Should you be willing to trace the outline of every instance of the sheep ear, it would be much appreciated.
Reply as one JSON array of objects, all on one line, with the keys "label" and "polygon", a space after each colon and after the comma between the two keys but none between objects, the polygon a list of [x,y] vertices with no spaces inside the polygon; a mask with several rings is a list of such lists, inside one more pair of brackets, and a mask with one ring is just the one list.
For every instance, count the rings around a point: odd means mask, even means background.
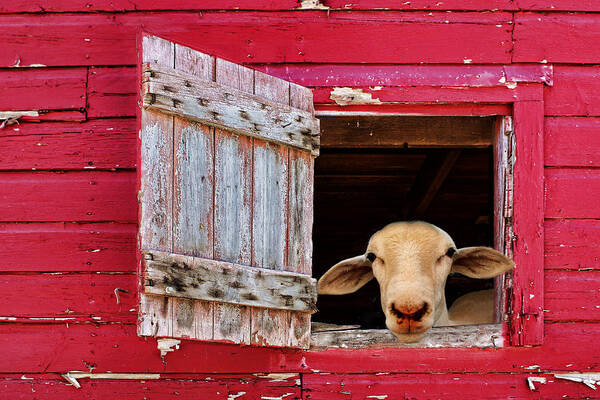
[{"label": "sheep ear", "polygon": [[503,254],[493,249],[486,247],[468,247],[459,249],[454,257],[451,272],[456,272],[469,277],[483,279],[495,277],[511,270],[514,266],[514,262]]},{"label": "sheep ear", "polygon": [[318,294],[324,294],[339,295],[353,293],[363,286],[373,278],[371,263],[364,254],[356,257],[343,260],[332,267],[318,280]]}]

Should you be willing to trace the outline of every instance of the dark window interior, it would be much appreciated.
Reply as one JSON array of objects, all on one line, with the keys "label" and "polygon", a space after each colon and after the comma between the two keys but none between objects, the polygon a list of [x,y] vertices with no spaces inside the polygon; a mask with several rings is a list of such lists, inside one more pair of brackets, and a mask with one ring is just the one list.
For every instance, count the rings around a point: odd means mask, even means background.
[{"label": "dark window interior", "polygon": [[[313,250],[313,276],[319,278],[332,266],[343,259],[364,253],[369,237],[377,230],[394,221],[419,219],[435,224],[449,233],[459,247],[479,245],[493,246],[493,158],[492,139],[494,135],[495,117],[408,117],[402,116],[372,117],[321,117],[322,137],[321,155],[315,160],[315,181]],[[385,328],[383,312],[380,307],[378,283],[374,280],[353,294],[338,296],[319,296],[318,306],[319,312],[313,316],[313,321],[341,324],[360,325],[363,329]],[[477,280],[458,275],[449,277],[446,289],[448,307],[458,297],[468,292],[493,287],[493,280]]]}]

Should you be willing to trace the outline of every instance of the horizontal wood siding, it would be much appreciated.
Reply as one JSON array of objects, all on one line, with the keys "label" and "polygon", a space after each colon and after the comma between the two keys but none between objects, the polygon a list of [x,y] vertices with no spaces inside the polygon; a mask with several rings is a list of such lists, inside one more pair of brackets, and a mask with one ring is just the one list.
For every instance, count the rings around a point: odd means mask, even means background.
[{"label": "horizontal wood siding", "polygon": [[[40,116],[19,118],[19,123],[0,128],[0,349],[0,398],[141,398],[260,398],[303,399],[368,398],[496,398],[598,398],[597,393],[582,384],[554,379],[552,372],[599,372],[600,358],[593,342],[600,334],[600,216],[599,195],[600,63],[600,2],[593,0],[417,0],[393,2],[379,0],[263,1],[220,1],[90,0],[13,0],[0,3],[0,111],[36,110]],[[511,103],[513,94],[535,97],[521,78],[523,71],[545,78],[544,111],[545,220],[544,225],[544,346],[516,349],[391,349],[303,351],[182,341],[179,349],[161,358],[154,341],[136,335],[136,141],[136,34],[142,25],[147,30],[314,89],[322,111],[339,107],[330,96],[336,87],[360,88],[373,99],[425,101],[421,104],[382,106],[386,110],[442,115],[512,113],[512,106],[485,104],[486,97]],[[159,379],[79,379],[81,390],[70,385],[59,375],[72,370],[83,371],[161,374]],[[493,86],[479,102],[466,105],[429,104],[433,86],[450,88],[435,100],[459,101],[475,94],[465,86]],[[190,304],[173,302],[164,310],[176,316],[168,328],[183,335],[191,328],[181,316]],[[297,261],[305,270],[309,249],[287,249],[287,262]],[[307,173],[302,163],[292,164],[299,155],[290,151],[287,175]],[[198,315],[226,319],[240,310],[223,309]],[[527,377],[546,377],[533,393],[527,386]],[[288,193],[311,197],[306,187],[289,187]],[[305,219],[304,202],[287,219]],[[286,340],[291,341],[294,325],[307,323],[290,319]],[[274,320],[270,315],[256,315],[255,325]],[[346,107],[354,111],[368,110],[361,104]],[[293,235],[311,235],[305,226]],[[517,82],[517,89],[509,89],[503,82]],[[249,327],[253,315],[244,314]],[[190,326],[201,330],[197,320]]]}]

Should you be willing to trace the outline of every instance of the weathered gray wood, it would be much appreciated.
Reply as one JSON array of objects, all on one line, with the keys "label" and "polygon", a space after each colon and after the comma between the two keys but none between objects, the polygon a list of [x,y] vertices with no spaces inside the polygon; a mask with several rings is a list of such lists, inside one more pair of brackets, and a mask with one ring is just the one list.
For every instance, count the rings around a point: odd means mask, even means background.
[{"label": "weathered gray wood", "polygon": [[502,324],[488,324],[486,325],[473,325],[442,327],[434,327],[423,340],[417,343],[402,343],[388,330],[360,330],[355,329],[349,330],[327,331],[316,332],[311,335],[311,348],[316,349],[331,347],[338,348],[438,348],[457,347],[498,348],[503,347]]},{"label": "weathered gray wood", "polygon": [[[313,208],[314,162],[315,151],[312,155],[298,149],[289,148],[288,231],[287,266],[296,272],[312,275],[312,240]],[[310,316],[304,313],[290,312],[289,345],[295,347],[308,348],[310,344],[311,326]],[[290,87],[290,105],[304,110],[313,113],[314,109],[312,92],[308,89],[292,83]]]},{"label": "weathered gray wood", "polygon": [[[251,263],[251,229],[252,207],[252,137],[241,136],[216,128],[215,133],[216,180],[215,185],[215,258],[223,260],[247,265]],[[247,307],[231,304],[215,303],[214,328],[215,339],[249,344],[251,333],[251,310]],[[253,94],[254,84],[254,71],[221,59],[215,59],[215,82]]]},{"label": "weathered gray wood", "polygon": [[154,251],[145,253],[145,274],[144,291],[148,294],[216,301],[234,304],[312,313],[316,311],[316,280],[306,275],[284,271],[277,271],[206,259]]},{"label": "weathered gray wood", "polygon": [[[174,148],[173,155],[174,161],[173,230],[173,252],[208,258],[212,258],[214,245],[213,230],[214,164],[214,128],[174,116]],[[172,298],[173,334],[177,337],[187,337],[195,339],[208,340],[213,339],[214,303],[208,301]],[[210,56],[176,44],[175,49],[175,69],[209,80],[214,80],[214,58]]]},{"label": "weathered gray wood", "polygon": [[319,122],[311,113],[279,103],[227,86],[201,79],[195,76],[154,64],[146,64],[143,70],[142,98],[144,107],[186,117],[220,128],[311,151],[318,149]]},{"label": "weathered gray wood", "polygon": [[[140,151],[140,192],[138,197],[140,204],[140,215],[139,240],[141,249],[154,249],[166,251],[172,251],[172,202],[173,188],[172,184],[173,164],[173,117],[162,113],[141,108]],[[172,335],[171,306],[169,301],[158,297],[140,294],[138,334],[144,336],[168,336]],[[173,43],[155,37],[143,36],[142,41],[142,52],[140,56],[141,62],[152,62],[168,67],[174,67],[174,47]]]},{"label": "weathered gray wood", "polygon": [[252,255],[253,264],[261,267],[280,270],[284,269],[285,262],[287,235],[288,177],[288,148],[255,139],[254,144],[253,187]]},{"label": "weathered gray wood", "polygon": [[251,343],[256,345],[269,346],[287,346],[289,341],[288,336],[288,331],[290,324],[290,313],[286,311],[253,307],[252,310],[252,328]]}]

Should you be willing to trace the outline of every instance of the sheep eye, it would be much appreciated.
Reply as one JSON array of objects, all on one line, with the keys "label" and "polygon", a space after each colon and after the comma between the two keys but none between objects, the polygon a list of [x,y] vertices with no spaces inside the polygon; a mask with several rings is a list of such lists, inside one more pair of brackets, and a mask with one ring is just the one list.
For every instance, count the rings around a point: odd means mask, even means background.
[{"label": "sheep eye", "polygon": [[452,248],[449,248],[446,253],[445,255],[451,258],[452,258],[455,253],[456,253],[456,249]]},{"label": "sheep eye", "polygon": [[375,254],[371,252],[369,252],[366,257],[367,257],[367,258],[370,262],[374,262],[376,258],[377,258]]}]

